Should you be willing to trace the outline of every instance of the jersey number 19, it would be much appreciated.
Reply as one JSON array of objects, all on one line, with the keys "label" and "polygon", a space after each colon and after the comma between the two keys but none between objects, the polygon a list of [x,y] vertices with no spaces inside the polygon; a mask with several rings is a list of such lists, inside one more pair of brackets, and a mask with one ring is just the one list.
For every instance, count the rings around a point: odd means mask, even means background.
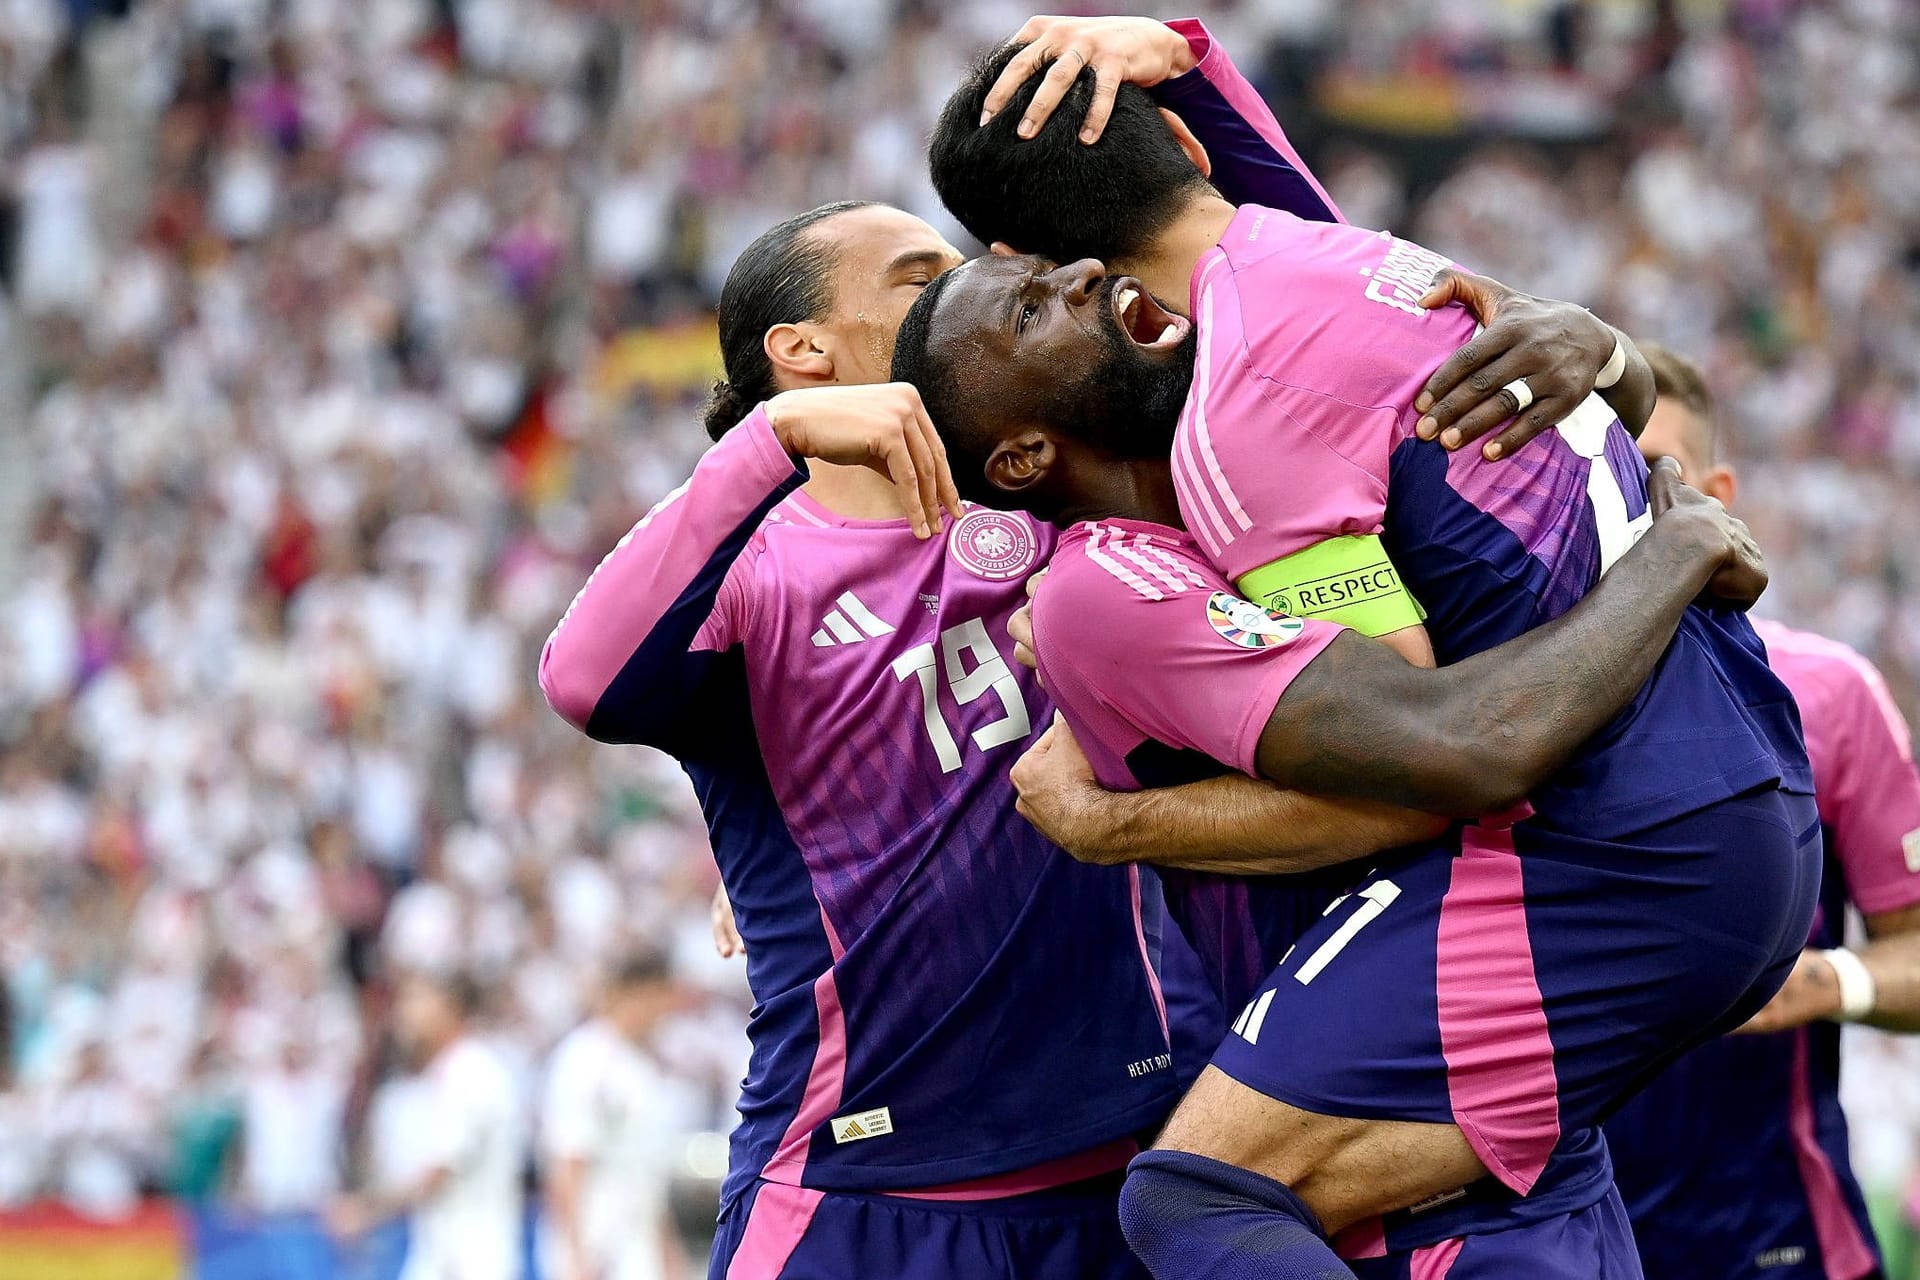
[{"label": "jersey number 19", "polygon": [[[1027,738],[1032,728],[1022,692],[1006,662],[994,646],[981,619],[974,618],[941,631],[938,657],[932,642],[913,647],[894,660],[891,667],[898,680],[917,675],[921,692],[924,725],[943,772],[953,772],[961,766],[961,750],[938,705],[940,659],[944,659],[944,674],[955,703],[966,707],[990,690],[999,697],[1004,715],[972,732],[971,741],[982,751]],[[967,671],[961,656],[970,652],[975,665]]]}]

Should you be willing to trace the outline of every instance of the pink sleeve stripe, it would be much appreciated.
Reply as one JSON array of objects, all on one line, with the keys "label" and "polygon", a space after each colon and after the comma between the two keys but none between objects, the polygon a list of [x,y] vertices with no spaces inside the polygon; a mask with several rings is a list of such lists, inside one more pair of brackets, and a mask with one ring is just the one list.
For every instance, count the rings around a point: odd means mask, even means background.
[{"label": "pink sleeve stripe", "polygon": [[[1332,198],[1292,146],[1286,134],[1259,93],[1234,64],[1224,47],[1198,18],[1172,20],[1166,24],[1185,38],[1198,61],[1193,71],[1205,80],[1249,127],[1288,164],[1324,206],[1333,221],[1346,222]],[[1290,209],[1311,219],[1312,210]]]},{"label": "pink sleeve stripe", "polygon": [[711,573],[716,558],[735,556],[767,510],[805,479],[776,437],[762,407],[705,454],[688,482],[662,500],[622,538],[587,580],[543,647],[538,679],[551,706],[576,726],[585,727],[609,687],[667,614],[704,578],[711,578],[716,595],[720,576]]}]

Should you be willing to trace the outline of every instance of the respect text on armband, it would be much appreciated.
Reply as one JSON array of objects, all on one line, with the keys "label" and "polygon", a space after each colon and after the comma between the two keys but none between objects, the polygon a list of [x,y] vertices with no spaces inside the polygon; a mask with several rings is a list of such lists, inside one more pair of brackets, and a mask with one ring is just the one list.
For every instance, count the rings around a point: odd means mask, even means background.
[{"label": "respect text on armband", "polygon": [[1296,617],[1313,617],[1359,603],[1363,603],[1402,592],[1401,583],[1392,564],[1384,559],[1375,563],[1279,589],[1268,598],[1267,603],[1273,608]]}]

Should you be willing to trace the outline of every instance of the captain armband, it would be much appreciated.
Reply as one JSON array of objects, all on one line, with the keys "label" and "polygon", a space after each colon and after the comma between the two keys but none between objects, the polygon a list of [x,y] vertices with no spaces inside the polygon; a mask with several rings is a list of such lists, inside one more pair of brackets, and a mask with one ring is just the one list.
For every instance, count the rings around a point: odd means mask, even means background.
[{"label": "captain armband", "polygon": [[1422,623],[1426,613],[1405,587],[1377,535],[1336,536],[1240,576],[1236,585],[1245,598],[1296,618],[1313,618],[1337,623],[1374,638]]}]

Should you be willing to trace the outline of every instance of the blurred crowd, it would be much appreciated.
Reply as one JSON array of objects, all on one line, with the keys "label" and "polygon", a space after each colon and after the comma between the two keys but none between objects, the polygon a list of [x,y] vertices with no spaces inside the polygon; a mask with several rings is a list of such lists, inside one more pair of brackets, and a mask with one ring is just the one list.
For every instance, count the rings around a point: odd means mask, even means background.
[{"label": "blurred crowd", "polygon": [[[686,996],[658,1055],[700,1102],[689,1128],[729,1128],[748,1005],[741,967],[713,955],[705,905],[715,883],[696,806],[673,762],[639,749],[596,748],[547,712],[532,681],[539,644],[592,564],[698,457],[697,407],[714,367],[711,304],[737,250],[786,213],[850,195],[897,202],[965,242],[931,197],[920,152],[925,129],[967,58],[1028,16],[1018,4],[872,0],[0,0],[0,399],[0,498],[26,513],[0,609],[0,958],[6,977],[0,1073],[0,1205],[50,1193],[107,1213],[150,1186],[272,1209],[319,1207],[344,1184],[383,1176],[382,1102],[407,1081],[386,1011],[397,974],[462,971],[484,988],[484,1032],[533,1096],[545,1053],[588,1009],[598,976],[636,944],[667,951]],[[1393,227],[1520,287],[1583,301],[1620,326],[1702,358],[1727,409],[1746,514],[1774,561],[1773,612],[1866,649],[1911,715],[1920,683],[1920,21],[1906,0],[1296,2],[1195,5],[1308,146],[1353,221]],[[1891,1179],[1912,1165],[1912,1129],[1904,1117],[1882,1160]]]}]

